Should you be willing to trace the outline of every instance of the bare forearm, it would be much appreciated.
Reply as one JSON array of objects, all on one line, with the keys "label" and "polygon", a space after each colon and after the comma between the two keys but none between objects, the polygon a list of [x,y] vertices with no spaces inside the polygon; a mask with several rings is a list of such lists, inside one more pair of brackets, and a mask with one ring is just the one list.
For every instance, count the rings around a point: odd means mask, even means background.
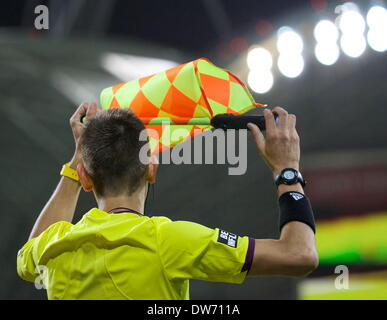
[{"label": "bare forearm", "polygon": [[259,239],[255,240],[255,245],[254,260],[257,262],[253,264],[248,275],[273,275],[296,276],[304,276],[316,268],[318,263],[318,258],[315,247],[314,234],[310,227],[303,223],[296,221],[292,221],[285,225],[282,230],[280,239],[276,240],[272,239]]},{"label": "bare forearm", "polygon": [[315,240],[315,236],[313,230],[306,224],[302,222],[296,221],[291,221],[285,225],[282,229],[281,235],[279,240],[284,243],[288,250],[292,252],[299,252],[305,254],[316,254]]},{"label": "bare forearm", "polygon": [[[31,232],[29,239],[33,238],[38,236],[51,225],[60,221],[65,221],[72,222],[77,202],[81,188],[81,184],[67,177],[62,177],[54,192],[41,212]],[[82,163],[82,155],[79,146],[79,142],[86,126],[80,121],[85,116],[89,119],[97,114],[100,110],[96,104],[84,102],[77,109],[70,119],[70,124],[73,134],[75,142],[75,152],[68,166],[74,170],[77,170],[78,165]]]},{"label": "bare forearm", "polygon": [[304,194],[304,192],[303,188],[300,183],[298,183],[294,185],[288,185],[282,184],[278,185],[278,195],[279,197],[283,194],[287,192],[292,192],[290,191],[297,192]]},{"label": "bare forearm", "polygon": [[38,236],[51,225],[59,221],[66,221],[71,222],[73,218],[75,210],[81,187],[79,183],[66,177],[62,177],[59,183],[51,197],[46,204],[35,223],[29,238],[30,239]]}]

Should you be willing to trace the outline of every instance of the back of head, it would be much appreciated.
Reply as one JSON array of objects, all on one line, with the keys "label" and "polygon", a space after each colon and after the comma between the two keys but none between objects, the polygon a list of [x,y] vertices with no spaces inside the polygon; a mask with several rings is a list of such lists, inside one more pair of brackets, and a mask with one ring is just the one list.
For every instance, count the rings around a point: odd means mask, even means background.
[{"label": "back of head", "polygon": [[139,156],[140,150],[148,141],[140,141],[139,137],[142,130],[145,130],[143,123],[130,111],[126,109],[111,109],[101,111],[94,117],[88,120],[85,130],[82,136],[80,144],[84,165],[93,182],[96,193],[100,196],[112,196],[123,194],[131,195],[140,185],[143,180],[147,168],[146,164],[141,163]]}]

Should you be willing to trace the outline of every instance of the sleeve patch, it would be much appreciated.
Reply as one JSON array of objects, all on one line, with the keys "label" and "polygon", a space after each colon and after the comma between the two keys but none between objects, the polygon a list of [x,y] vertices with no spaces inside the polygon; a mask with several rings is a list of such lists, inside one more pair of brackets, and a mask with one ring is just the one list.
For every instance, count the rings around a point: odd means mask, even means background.
[{"label": "sleeve patch", "polygon": [[217,241],[221,243],[225,244],[231,247],[236,248],[237,246],[238,236],[232,233],[222,230],[219,229],[218,237]]}]

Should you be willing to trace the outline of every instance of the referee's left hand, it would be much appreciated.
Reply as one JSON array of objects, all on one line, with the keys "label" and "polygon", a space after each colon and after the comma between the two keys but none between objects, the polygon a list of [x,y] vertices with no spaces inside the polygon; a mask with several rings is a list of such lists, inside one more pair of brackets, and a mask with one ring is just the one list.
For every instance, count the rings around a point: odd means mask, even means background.
[{"label": "referee's left hand", "polygon": [[81,160],[81,154],[79,148],[79,141],[83,133],[85,128],[85,124],[81,122],[82,118],[85,117],[89,119],[97,114],[101,110],[96,103],[83,102],[77,109],[70,119],[70,125],[73,133],[75,144],[75,150],[74,155],[70,163],[70,167],[76,170],[77,165]]}]

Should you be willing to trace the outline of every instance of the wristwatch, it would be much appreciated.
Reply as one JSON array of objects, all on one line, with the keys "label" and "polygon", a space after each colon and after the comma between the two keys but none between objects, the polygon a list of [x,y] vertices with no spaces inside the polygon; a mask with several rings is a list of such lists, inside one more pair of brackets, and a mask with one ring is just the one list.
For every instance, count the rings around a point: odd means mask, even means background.
[{"label": "wristwatch", "polygon": [[305,188],[306,182],[303,178],[300,172],[292,168],[286,168],[281,171],[281,173],[276,177],[275,178],[275,182],[278,187],[279,184],[292,185],[299,183]]}]

